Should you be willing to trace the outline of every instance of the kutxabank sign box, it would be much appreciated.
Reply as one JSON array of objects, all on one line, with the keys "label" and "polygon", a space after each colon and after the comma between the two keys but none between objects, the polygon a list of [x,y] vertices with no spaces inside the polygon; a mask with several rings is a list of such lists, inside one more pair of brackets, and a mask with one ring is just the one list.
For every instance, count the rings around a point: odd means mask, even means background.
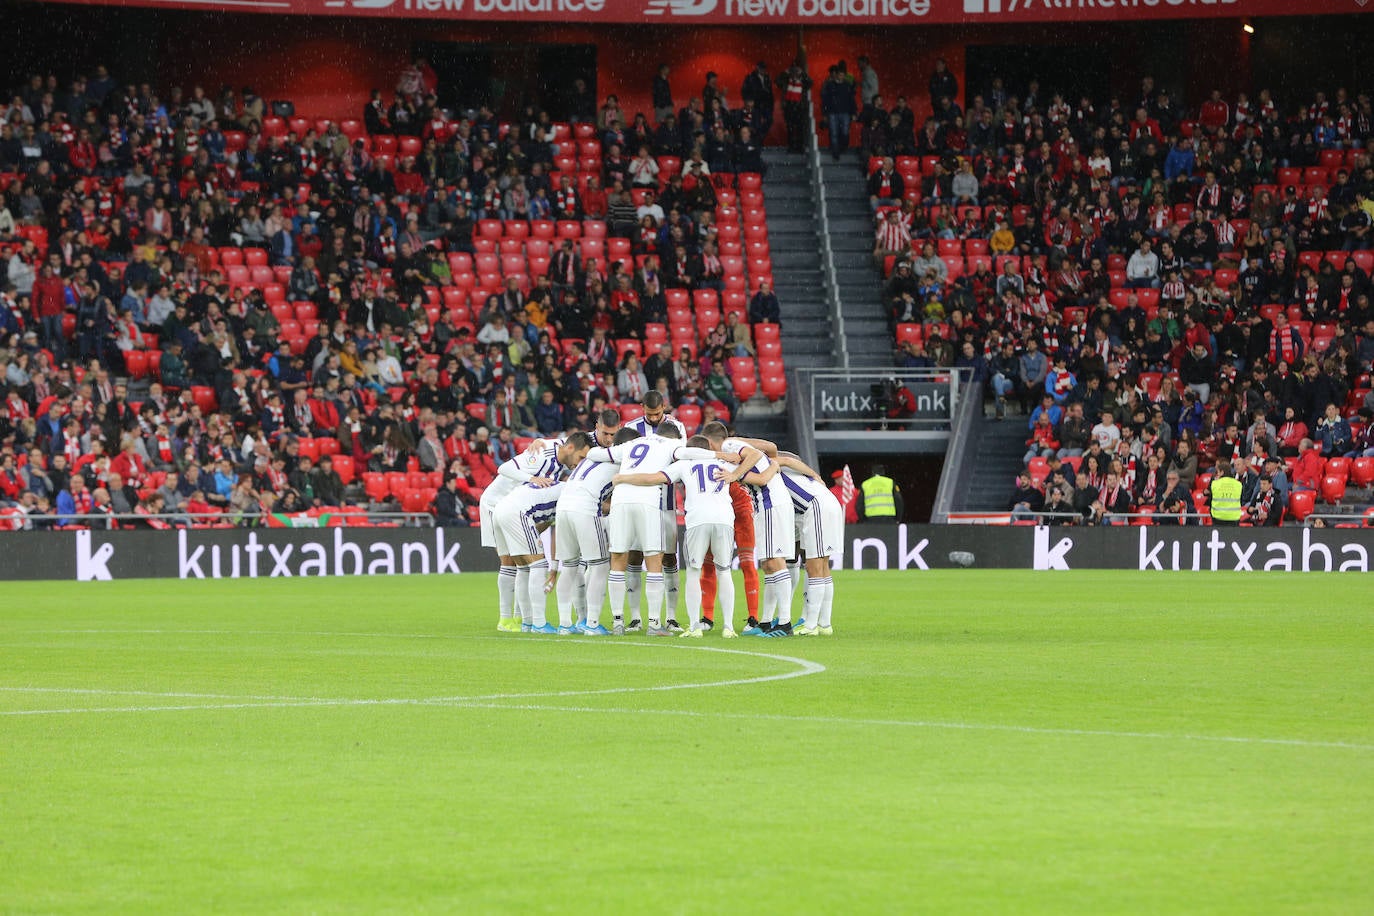
[{"label": "kutxabank sign box", "polygon": [[888,25],[923,24],[995,24],[1025,22],[1069,22],[1363,13],[1369,0],[1104,0],[57,0],[70,3],[283,14],[426,19],[586,23],[655,23],[694,26],[717,24]]},{"label": "kutxabank sign box", "polygon": [[[1157,527],[1101,528],[896,525],[863,524],[846,528],[837,568],[911,572],[962,567],[1051,571],[1079,569],[1136,570],[1166,572],[1368,572],[1374,547],[1374,529]],[[482,548],[476,529],[366,528],[88,532],[14,532],[0,535],[0,580],[101,581],[146,578],[219,579],[494,572],[498,567],[492,551]]]}]

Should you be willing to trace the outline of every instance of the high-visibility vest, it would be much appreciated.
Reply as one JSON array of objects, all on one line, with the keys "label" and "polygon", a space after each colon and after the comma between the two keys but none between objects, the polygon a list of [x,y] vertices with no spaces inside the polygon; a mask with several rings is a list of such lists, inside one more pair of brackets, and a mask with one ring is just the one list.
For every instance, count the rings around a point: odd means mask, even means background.
[{"label": "high-visibility vest", "polygon": [[1210,482],[1211,504],[1211,514],[1214,520],[1227,521],[1238,521],[1241,517],[1241,504],[1242,484],[1235,477],[1217,477]]},{"label": "high-visibility vest", "polygon": [[896,517],[896,509],[894,496],[895,486],[894,482],[891,478],[876,475],[865,480],[861,486],[864,498],[864,513],[868,518],[883,517]]}]

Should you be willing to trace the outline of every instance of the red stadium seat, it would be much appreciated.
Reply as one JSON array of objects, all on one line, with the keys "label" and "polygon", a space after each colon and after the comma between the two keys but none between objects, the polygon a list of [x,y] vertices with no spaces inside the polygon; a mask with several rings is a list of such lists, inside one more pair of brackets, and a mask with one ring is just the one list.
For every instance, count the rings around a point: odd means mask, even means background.
[{"label": "red stadium seat", "polygon": [[1374,483],[1374,457],[1359,457],[1351,461],[1349,477],[1350,483],[1359,488],[1367,487]]},{"label": "red stadium seat", "polygon": [[1289,498],[1288,510],[1292,517],[1299,522],[1311,515],[1315,508],[1315,494],[1310,491],[1291,491]]},{"label": "red stadium seat", "polygon": [[1346,489],[1346,478],[1341,475],[1326,474],[1321,480],[1321,494],[1324,501],[1329,505],[1337,504],[1344,498]]},{"label": "red stadium seat", "polygon": [[[341,482],[347,485],[352,483],[355,475],[354,461],[351,455],[339,454],[331,457],[335,472],[339,475]],[[321,440],[324,441],[334,441],[332,440]]]}]

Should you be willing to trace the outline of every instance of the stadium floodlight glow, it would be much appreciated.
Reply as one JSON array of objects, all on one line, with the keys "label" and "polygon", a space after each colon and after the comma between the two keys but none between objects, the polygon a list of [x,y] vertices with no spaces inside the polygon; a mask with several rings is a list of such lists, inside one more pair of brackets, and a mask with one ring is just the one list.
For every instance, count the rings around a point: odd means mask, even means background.
[{"label": "stadium floodlight glow", "polygon": [[1252,24],[1248,23],[1244,23],[1242,27],[1244,32],[1248,34],[1254,34],[1255,30]]}]

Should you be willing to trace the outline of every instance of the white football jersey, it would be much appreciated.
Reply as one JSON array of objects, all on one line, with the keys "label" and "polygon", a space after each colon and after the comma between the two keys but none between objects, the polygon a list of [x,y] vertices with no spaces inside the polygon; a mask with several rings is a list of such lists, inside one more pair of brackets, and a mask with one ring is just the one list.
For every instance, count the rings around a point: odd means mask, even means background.
[{"label": "white football jersey", "polygon": [[[775,506],[786,507],[790,498],[780,472],[763,488],[745,484],[746,490],[750,493],[755,512]],[[725,452],[742,453],[745,448],[750,448],[749,444],[734,438],[723,441],[721,450]],[[771,460],[763,454],[750,470],[763,474],[768,468]]]},{"label": "white football jersey", "polygon": [[518,487],[523,482],[535,477],[544,477],[555,480],[565,471],[557,456],[557,450],[566,440],[560,439],[546,439],[544,448],[537,450],[527,450],[519,454],[514,458],[502,463],[499,470],[513,471],[519,479],[514,479],[502,473],[498,473],[486,490],[493,491],[493,499],[500,499]]},{"label": "white football jersey", "polygon": [[662,472],[667,480],[682,483],[684,488],[686,511],[685,523],[688,528],[711,524],[733,525],[735,520],[733,504],[726,478],[736,469],[732,466],[715,458],[706,460],[678,460]]},{"label": "white football jersey", "polygon": [[800,514],[806,511],[815,502],[823,498],[821,494],[829,492],[823,483],[789,468],[783,468],[779,474],[792,500],[794,511]]},{"label": "white football jersey", "polygon": [[602,463],[585,458],[570,474],[560,501],[560,509],[566,511],[577,511],[595,515],[599,514],[603,501],[610,496],[612,488],[611,480],[620,469],[615,463]]},{"label": "white football jersey", "polygon": [[[588,457],[595,461],[619,463],[619,473],[659,473],[680,458],[714,458],[714,451],[683,446],[682,441],[651,435],[607,448],[595,448],[588,452]],[[672,492],[666,487],[644,487],[620,485],[614,488],[613,501],[617,503],[649,505],[664,509],[664,492]]]}]

